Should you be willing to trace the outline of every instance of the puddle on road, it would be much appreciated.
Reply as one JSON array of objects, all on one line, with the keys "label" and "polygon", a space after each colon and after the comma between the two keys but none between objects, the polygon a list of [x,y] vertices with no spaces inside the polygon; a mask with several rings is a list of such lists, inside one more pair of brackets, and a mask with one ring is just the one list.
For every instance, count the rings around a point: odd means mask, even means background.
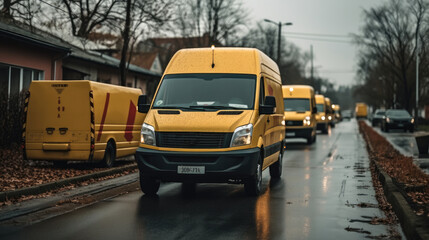
[{"label": "puddle on road", "polygon": [[357,204],[355,204],[349,203],[347,200],[346,206],[354,208],[354,207],[367,208],[378,208],[378,205],[376,204],[362,202]]}]

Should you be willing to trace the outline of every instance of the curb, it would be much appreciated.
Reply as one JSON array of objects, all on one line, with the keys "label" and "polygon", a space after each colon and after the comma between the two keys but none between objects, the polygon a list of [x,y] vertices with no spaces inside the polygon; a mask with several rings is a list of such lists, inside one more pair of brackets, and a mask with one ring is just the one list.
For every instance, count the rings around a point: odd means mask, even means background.
[{"label": "curb", "polygon": [[123,166],[118,168],[110,169],[85,175],[78,176],[64,179],[54,182],[47,183],[30,187],[22,188],[20,189],[3,192],[0,193],[0,202],[7,200],[5,199],[20,197],[20,196],[35,195],[50,191],[64,186],[84,181],[95,178],[105,177],[106,176],[115,174],[123,171],[135,169],[137,166],[137,164],[131,164],[133,165]]},{"label": "curb", "polygon": [[384,193],[388,201],[392,206],[394,211],[398,218],[402,227],[402,229],[407,239],[413,239],[420,240],[429,239],[429,221],[423,216],[417,216],[411,208],[406,200],[398,188],[394,183],[391,177],[381,169],[375,161],[373,161],[376,167],[376,171],[378,172],[379,181],[380,181],[383,187]]},{"label": "curb", "polygon": [[[417,216],[409,205],[407,201],[393,181],[391,177],[381,169],[376,161],[370,159],[370,161],[374,163],[375,169],[379,180],[382,185],[387,201],[392,205],[393,210],[398,218],[402,228],[403,232],[407,239],[424,240],[429,238],[429,221],[423,216]],[[366,142],[367,150],[372,152],[374,151],[372,145],[367,142],[368,136],[363,132],[361,132]]]}]

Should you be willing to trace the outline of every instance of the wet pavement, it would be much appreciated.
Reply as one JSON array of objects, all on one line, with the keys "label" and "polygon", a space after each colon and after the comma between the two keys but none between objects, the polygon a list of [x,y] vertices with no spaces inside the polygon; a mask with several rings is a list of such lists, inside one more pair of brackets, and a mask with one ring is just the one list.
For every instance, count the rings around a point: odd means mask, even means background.
[{"label": "wet pavement", "polygon": [[283,159],[283,178],[275,182],[270,181],[268,168],[263,175],[263,194],[257,198],[246,196],[242,185],[218,184],[199,184],[195,196],[182,196],[181,185],[177,183],[162,184],[157,198],[147,197],[138,191],[102,201],[86,207],[27,227],[13,226],[0,226],[0,239],[188,239],[334,239],[357,239],[387,235],[391,227],[400,232],[400,226],[373,225],[369,223],[372,217],[384,217],[383,213],[378,209],[372,184],[368,158],[364,142],[358,132],[356,120],[339,123],[328,135],[318,134],[316,143],[310,146],[299,140],[288,140],[286,153]]}]

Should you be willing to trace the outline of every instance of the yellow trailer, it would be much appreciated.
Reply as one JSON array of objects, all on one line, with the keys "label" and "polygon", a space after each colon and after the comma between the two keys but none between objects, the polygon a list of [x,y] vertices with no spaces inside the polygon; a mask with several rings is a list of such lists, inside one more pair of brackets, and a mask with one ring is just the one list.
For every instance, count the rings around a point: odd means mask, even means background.
[{"label": "yellow trailer", "polygon": [[142,94],[140,89],[131,88],[83,80],[73,81],[35,81],[31,83],[25,104],[26,117],[23,130],[24,158],[32,160],[48,160],[63,164],[70,160],[85,161],[103,161],[105,166],[111,167],[116,158],[134,154],[139,144],[141,128],[145,115],[137,112],[137,107],[138,96]]}]

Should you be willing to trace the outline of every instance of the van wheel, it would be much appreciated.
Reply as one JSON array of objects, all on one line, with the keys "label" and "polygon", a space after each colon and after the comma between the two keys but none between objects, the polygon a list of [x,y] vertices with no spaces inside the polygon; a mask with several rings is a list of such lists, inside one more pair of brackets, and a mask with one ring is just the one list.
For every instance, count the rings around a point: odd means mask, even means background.
[{"label": "van wheel", "polygon": [[107,144],[103,160],[102,164],[103,162],[104,167],[108,167],[109,168],[113,166],[115,161],[116,155],[115,147],[111,141],[110,140]]},{"label": "van wheel", "polygon": [[262,179],[262,163],[261,156],[259,155],[254,175],[253,175],[245,180],[244,185],[245,192],[250,196],[257,196],[259,195],[261,191]]},{"label": "van wheel", "polygon": [[144,177],[142,173],[141,172],[139,173],[140,187],[142,192],[146,195],[152,196],[157,194],[158,191],[160,186],[160,181],[156,179],[148,177]]},{"label": "van wheel", "polygon": [[270,169],[270,174],[271,178],[276,179],[280,179],[282,174],[282,161],[283,155],[281,151],[280,150],[278,161],[271,165],[269,171]]},{"label": "van wheel", "polygon": [[325,134],[329,133],[328,132],[328,126],[329,125],[325,124],[323,130],[322,128],[322,133]]}]

